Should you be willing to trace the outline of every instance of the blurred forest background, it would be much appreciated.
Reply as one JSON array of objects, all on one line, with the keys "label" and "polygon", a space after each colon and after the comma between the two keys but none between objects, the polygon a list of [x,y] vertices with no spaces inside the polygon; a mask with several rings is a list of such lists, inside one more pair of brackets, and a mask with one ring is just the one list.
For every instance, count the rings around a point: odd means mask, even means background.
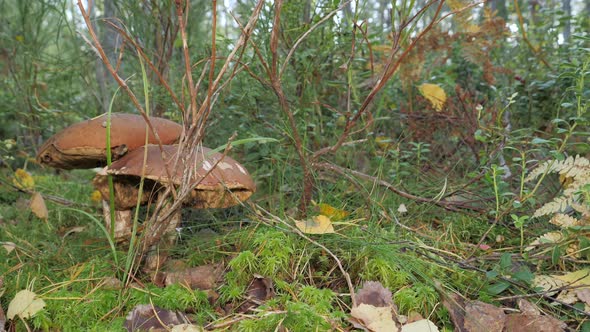
[{"label": "blurred forest background", "polygon": [[[451,331],[453,324],[436,279],[470,299],[515,307],[515,296],[527,294],[572,328],[589,328],[587,307],[581,298],[553,307],[546,295],[534,295],[540,286],[533,279],[539,275],[588,272],[590,171],[584,163],[589,151],[590,0],[434,0],[369,0],[263,1],[255,27],[215,93],[203,143],[213,148],[224,145],[235,132],[238,139],[254,139],[234,147],[230,154],[250,171],[259,188],[247,207],[205,216],[206,223],[187,215],[188,229],[196,227],[175,253],[190,266],[225,260],[232,269],[219,292],[224,303],[238,303],[254,273],[272,278],[280,298],[263,309],[277,314],[253,317],[235,323],[241,330],[268,331],[283,326],[294,331],[329,330],[348,324],[342,313],[350,303],[336,295],[349,289],[326,248],[341,259],[355,286],[374,279],[393,292],[393,299],[403,315],[416,312]],[[8,267],[0,269],[6,291],[0,303],[5,309],[16,292],[36,280],[45,297],[65,298],[77,296],[94,288],[68,290],[54,286],[64,278],[98,277],[95,270],[112,271],[112,262],[93,261],[89,254],[69,254],[57,259],[58,269],[45,262],[35,262],[33,253],[78,250],[82,247],[40,234],[48,227],[40,222],[27,236],[33,217],[16,204],[25,193],[10,184],[17,168],[34,174],[36,191],[77,202],[78,208],[99,218],[100,211],[91,201],[90,172],[57,173],[37,166],[33,158],[44,140],[70,124],[106,113],[118,86],[97,55],[75,0],[0,1],[0,222],[5,231],[0,240],[20,247],[21,255],[8,254]],[[161,79],[165,80],[182,103],[190,104],[177,8],[173,0],[99,0],[82,2],[110,60],[132,90],[143,97],[144,82],[137,49],[141,49],[157,70],[148,69],[150,114],[182,122],[183,114]],[[208,76],[213,49],[216,55],[217,73],[234,47],[258,2],[245,0],[191,0],[184,13],[194,81]],[[92,329],[124,317],[126,310],[147,299],[135,293],[89,310],[80,324]],[[320,234],[309,242],[276,220],[304,219],[320,214],[330,216],[337,234]],[[32,322],[37,328],[68,328],[66,301],[56,301]],[[49,202],[49,222],[55,231],[89,223],[86,217]],[[194,313],[202,326],[219,327],[220,314],[213,303],[207,312]],[[127,95],[119,91],[114,100],[112,112],[137,112]],[[153,289],[161,306],[171,306],[179,289],[163,291]],[[110,257],[102,242],[91,252],[94,257]],[[212,243],[197,232],[211,227],[217,236]],[[72,276],[70,266],[82,266],[83,274]],[[102,236],[90,223],[87,237]],[[176,310],[204,303],[201,297]],[[307,315],[310,324],[303,326],[297,315]],[[560,206],[539,211],[549,201]],[[576,219],[568,224],[560,221],[563,215]],[[210,80],[203,79],[201,89],[205,94]],[[539,178],[528,175],[538,166]],[[534,241],[543,246],[527,250]],[[566,190],[574,182],[575,193]]]}]

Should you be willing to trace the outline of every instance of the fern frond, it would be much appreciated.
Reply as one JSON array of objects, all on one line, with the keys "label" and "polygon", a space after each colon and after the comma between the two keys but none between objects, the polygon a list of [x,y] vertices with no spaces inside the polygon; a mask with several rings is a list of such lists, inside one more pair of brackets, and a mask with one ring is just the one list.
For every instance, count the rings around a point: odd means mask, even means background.
[{"label": "fern frond", "polygon": [[525,248],[525,251],[529,251],[542,244],[558,243],[564,240],[564,236],[561,232],[557,231],[553,231],[555,232],[549,232],[542,235],[537,238],[532,242],[531,241],[530,245]]},{"label": "fern frond", "polygon": [[571,156],[562,161],[552,160],[544,162],[531,171],[524,181],[529,182],[546,173],[558,173],[567,177],[575,178],[581,175],[590,173],[590,160],[584,157],[578,155],[575,157]]},{"label": "fern frond", "polygon": [[541,208],[537,209],[533,215],[533,218],[555,213],[560,213],[565,211],[567,207],[572,205],[571,204],[575,201],[575,197],[562,196],[554,198],[554,200],[543,205]]},{"label": "fern frond", "polygon": [[551,218],[550,223],[551,223],[558,226],[562,228],[566,228],[578,226],[581,226],[585,223],[581,220],[566,214],[557,213]]}]

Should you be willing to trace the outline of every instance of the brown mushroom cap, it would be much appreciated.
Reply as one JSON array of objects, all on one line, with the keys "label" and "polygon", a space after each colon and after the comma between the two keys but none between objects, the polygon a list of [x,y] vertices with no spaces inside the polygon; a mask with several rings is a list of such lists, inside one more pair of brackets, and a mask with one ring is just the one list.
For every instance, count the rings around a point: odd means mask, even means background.
[{"label": "brown mushroom cap", "polygon": [[[179,157],[177,165],[173,168],[178,150],[178,145],[167,145],[163,147],[163,154],[158,145],[147,145],[146,179],[152,180],[161,183],[180,185],[184,171],[183,162],[188,162],[194,168],[190,183],[198,183],[191,196],[192,200],[188,203],[196,208],[223,208],[232,206],[248,199],[255,190],[255,185],[247,170],[234,159],[204,147],[199,147],[191,160],[184,161]],[[140,177],[142,173],[145,146],[130,152],[120,159],[112,163],[106,173],[118,176],[128,176]],[[169,178],[165,168],[168,163],[171,177]]]},{"label": "brown mushroom cap", "polygon": [[[37,155],[38,162],[52,167],[65,169],[92,168],[106,165],[106,113],[95,118],[71,125],[48,139],[40,149]],[[137,148],[145,144],[145,134],[147,126],[145,120],[141,115],[120,113],[113,113],[111,117],[111,150],[114,161],[129,151]],[[154,117],[150,117],[151,124],[160,137],[162,144],[171,144],[177,141],[182,131],[182,126],[170,120]],[[158,143],[155,137],[148,127],[149,134],[148,143]]]}]

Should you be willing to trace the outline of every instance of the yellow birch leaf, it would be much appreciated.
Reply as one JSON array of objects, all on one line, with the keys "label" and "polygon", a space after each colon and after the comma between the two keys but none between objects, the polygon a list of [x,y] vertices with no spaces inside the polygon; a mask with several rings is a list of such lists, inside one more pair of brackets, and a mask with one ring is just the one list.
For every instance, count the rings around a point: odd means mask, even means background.
[{"label": "yellow birch leaf", "polygon": [[590,269],[584,269],[569,273],[565,275],[553,276],[554,277],[565,282],[570,286],[590,286]]},{"label": "yellow birch leaf", "polygon": [[390,137],[384,136],[378,136],[376,137],[375,138],[375,142],[376,144],[380,149],[385,151],[386,150],[390,149],[393,145],[392,143],[393,141]]},{"label": "yellow birch leaf", "polygon": [[35,185],[33,177],[26,171],[22,169],[18,168],[14,173],[13,183],[17,188],[22,189],[32,189]]},{"label": "yellow birch leaf", "polygon": [[373,45],[372,50],[378,52],[383,52],[387,53],[391,52],[392,48],[390,45]]},{"label": "yellow birch leaf", "polygon": [[95,203],[100,203],[103,199],[101,194],[100,191],[96,190],[95,190],[91,193],[90,198],[90,200]]},{"label": "yellow birch leaf", "polygon": [[42,310],[45,306],[45,302],[41,299],[37,298],[37,294],[31,291],[27,290],[21,290],[16,294],[14,298],[9,304],[6,315],[7,318],[12,320],[17,315],[24,319],[29,318],[33,316],[38,312]]},{"label": "yellow birch leaf", "polygon": [[48,210],[46,206],[45,202],[41,194],[37,192],[35,192],[32,196],[30,204],[30,208],[33,213],[34,214],[39,218],[44,220],[47,221],[48,217]]},{"label": "yellow birch leaf", "polygon": [[338,221],[343,219],[348,216],[350,212],[344,210],[338,209],[328,204],[324,203],[319,203],[321,204],[318,204],[320,214],[327,217],[331,220],[334,221]]},{"label": "yellow birch leaf", "polygon": [[298,229],[305,233],[310,234],[321,234],[334,233],[335,231],[332,224],[331,219],[323,215],[319,215],[307,220],[301,221],[296,221],[295,224]]},{"label": "yellow birch leaf", "polygon": [[372,305],[361,303],[360,305],[352,308],[351,311],[351,316],[362,323],[362,325],[371,331],[380,332],[398,332],[399,329],[392,317],[392,306],[382,307],[376,307]]},{"label": "yellow birch leaf", "polygon": [[447,97],[445,91],[436,84],[424,83],[418,87],[421,94],[427,99],[428,99],[436,111],[440,112],[445,102]]}]

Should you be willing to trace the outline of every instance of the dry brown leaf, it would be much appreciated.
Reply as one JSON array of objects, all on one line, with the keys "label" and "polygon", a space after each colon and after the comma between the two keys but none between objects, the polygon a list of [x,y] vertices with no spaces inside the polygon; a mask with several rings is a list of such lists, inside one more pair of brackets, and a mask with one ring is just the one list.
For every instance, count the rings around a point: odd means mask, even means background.
[{"label": "dry brown leaf", "polygon": [[142,331],[159,332],[169,331],[169,328],[173,326],[190,323],[189,319],[183,314],[178,312],[167,310],[151,305],[137,305],[127,316],[124,326],[127,331],[134,332]]},{"label": "dry brown leaf", "polygon": [[574,291],[578,299],[583,302],[587,305],[590,305],[590,288],[584,288],[580,289],[575,289]]},{"label": "dry brown leaf", "polygon": [[517,300],[517,302],[518,306],[522,314],[533,315],[540,315],[540,312],[538,308],[534,305],[528,301],[522,298],[521,298]]},{"label": "dry brown leaf", "polygon": [[467,303],[465,308],[464,325],[465,330],[469,332],[502,332],[504,328],[506,315],[502,309],[490,304],[479,301],[472,301]]},{"label": "dry brown leaf", "polygon": [[310,234],[322,234],[335,233],[331,220],[327,217],[323,215],[319,215],[307,220],[303,221],[296,221],[295,224],[298,229],[305,233]]},{"label": "dry brown leaf", "polygon": [[169,272],[164,272],[164,284],[167,286],[177,283],[187,285],[192,289],[197,289],[206,290],[215,288],[223,273],[223,266],[220,264],[212,264],[208,265],[199,266],[179,271]]},{"label": "dry brown leaf", "polygon": [[370,331],[379,332],[398,332],[399,328],[392,318],[393,308],[391,307],[375,307],[375,306],[364,303],[352,308],[350,315]]},{"label": "dry brown leaf", "polygon": [[547,316],[543,316],[523,314],[511,314],[506,317],[505,326],[505,331],[532,332],[555,332],[564,331],[567,325],[564,323],[552,317]]},{"label": "dry brown leaf", "polygon": [[253,279],[250,284],[247,290],[247,298],[245,302],[237,309],[238,312],[245,313],[252,310],[260,305],[265,301],[274,297],[275,295],[273,282],[270,278],[266,278],[260,275],[255,274]]},{"label": "dry brown leaf", "polygon": [[397,312],[397,309],[393,303],[392,298],[392,293],[379,282],[373,281],[368,281],[364,283],[362,288],[358,290],[355,296],[356,302],[359,304],[367,304],[372,305],[376,307],[388,307],[392,306]]},{"label": "dry brown leaf", "polygon": [[31,211],[40,219],[47,221],[48,217],[48,211],[44,200],[41,194],[37,192],[34,192],[31,198],[30,204],[29,206]]},{"label": "dry brown leaf", "polygon": [[459,295],[454,293],[450,293],[444,292],[443,301],[442,300],[443,305],[447,310],[455,327],[455,332],[462,332],[466,331],[464,327],[465,313],[465,302],[463,298]]}]

